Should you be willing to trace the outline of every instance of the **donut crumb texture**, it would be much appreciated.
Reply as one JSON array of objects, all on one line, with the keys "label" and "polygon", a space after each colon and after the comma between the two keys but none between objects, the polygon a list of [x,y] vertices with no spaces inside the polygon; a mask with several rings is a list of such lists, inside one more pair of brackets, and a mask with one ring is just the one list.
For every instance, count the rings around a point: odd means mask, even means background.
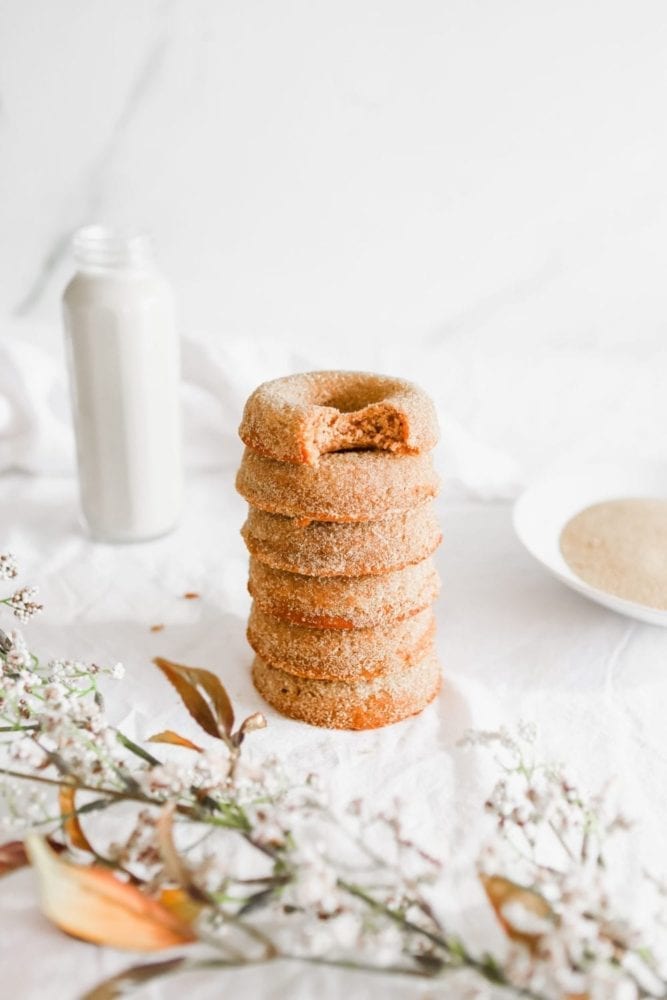
[{"label": "donut crumb texture", "polygon": [[378,728],[403,720],[419,713],[437,696],[441,685],[440,669],[435,653],[429,653],[420,663],[407,670],[400,670],[357,682],[329,681],[302,678],[269,666],[260,656],[256,656],[253,664],[252,675],[255,687],[265,700],[284,715],[317,726],[336,729],[364,730]]},{"label": "donut crumb texture", "polygon": [[336,371],[317,371],[277,379],[260,385],[250,396],[245,406],[239,434],[246,446],[262,455],[282,461],[316,465],[321,455],[340,451],[382,449],[397,454],[418,454],[431,450],[438,440],[438,425],[433,403],[421,389],[406,380],[362,372]]}]

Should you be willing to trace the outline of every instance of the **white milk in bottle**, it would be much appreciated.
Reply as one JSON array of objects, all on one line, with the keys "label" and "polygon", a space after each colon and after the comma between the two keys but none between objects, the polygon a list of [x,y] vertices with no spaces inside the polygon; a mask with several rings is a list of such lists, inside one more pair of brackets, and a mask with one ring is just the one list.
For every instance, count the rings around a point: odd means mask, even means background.
[{"label": "white milk in bottle", "polygon": [[180,376],[179,351],[170,286],[155,266],[149,238],[140,234],[124,234],[99,226],[90,226],[76,232],[72,245],[78,269],[63,294],[63,308],[77,449],[82,510],[92,536],[100,541],[123,542],[146,540],[168,533],[178,520],[182,499],[182,459],[179,387]]}]

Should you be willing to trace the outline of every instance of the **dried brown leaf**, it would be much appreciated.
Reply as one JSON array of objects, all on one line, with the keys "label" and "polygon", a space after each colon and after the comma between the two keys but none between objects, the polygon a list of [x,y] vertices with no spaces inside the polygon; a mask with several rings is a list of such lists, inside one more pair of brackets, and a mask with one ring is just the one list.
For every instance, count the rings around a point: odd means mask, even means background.
[{"label": "dried brown leaf", "polygon": [[159,977],[177,971],[186,961],[185,957],[178,957],[161,962],[138,965],[130,967],[99,984],[83,996],[81,1000],[117,1000],[127,994],[129,988],[139,986]]},{"label": "dried brown leaf", "polygon": [[91,866],[78,866],[59,858],[44,839],[32,834],[26,841],[27,852],[39,879],[42,911],[54,924],[69,934],[90,942],[129,950],[154,951],[193,941],[194,935],[190,927],[154,899],[146,895],[133,885],[120,880],[107,869]]},{"label": "dried brown leaf", "polygon": [[59,804],[62,820],[62,828],[71,845],[79,849],[93,853],[94,852],[82,828],[76,809],[75,799],[76,795],[76,790],[73,786],[62,784],[59,791]]},{"label": "dried brown leaf", "polygon": [[168,876],[180,886],[185,888],[190,880],[190,874],[184,861],[176,849],[173,837],[173,820],[176,804],[171,802],[162,809],[156,825],[156,831],[158,847]]},{"label": "dried brown leaf", "polygon": [[515,906],[536,920],[537,923],[554,920],[554,914],[547,901],[538,893],[501,876],[482,876],[481,881],[487,896],[502,928],[510,938],[523,944],[531,950],[536,949],[542,935],[541,931],[532,932],[515,926],[508,916],[508,907]]},{"label": "dried brown leaf", "polygon": [[184,890],[193,901],[200,903],[208,903],[208,898],[195,883],[186,862],[179,853],[176,847],[173,834],[173,825],[176,803],[170,803],[163,808],[156,825],[156,832],[159,851],[169,878]]},{"label": "dried brown leaf", "polygon": [[192,741],[171,730],[164,730],[148,738],[148,742],[174,745],[189,749],[198,752],[203,752],[203,748],[196,744]]},{"label": "dried brown leaf", "polygon": [[233,727],[234,717],[232,705],[225,689],[218,677],[208,670],[186,666],[158,656],[153,661],[175,688],[188,712],[209,735],[219,738],[229,738]]},{"label": "dried brown leaf", "polygon": [[28,856],[23,843],[20,841],[11,841],[0,846],[0,877],[19,869],[25,867],[30,864]]},{"label": "dried brown leaf", "polygon": [[210,735],[219,738],[218,728],[211,709],[197,688],[197,681],[192,672],[192,668],[184,667],[159,657],[153,661],[175,688],[185,707],[198,724]]},{"label": "dried brown leaf", "polygon": [[162,890],[159,897],[159,902],[180,920],[189,925],[193,924],[202,911],[203,904],[192,899],[190,895],[183,889],[179,888],[167,888]]}]

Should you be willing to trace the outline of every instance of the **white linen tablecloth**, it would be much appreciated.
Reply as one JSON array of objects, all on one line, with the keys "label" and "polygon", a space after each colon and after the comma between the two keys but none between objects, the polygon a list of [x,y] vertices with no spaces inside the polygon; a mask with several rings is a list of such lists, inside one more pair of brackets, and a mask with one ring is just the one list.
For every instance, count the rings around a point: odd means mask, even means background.
[{"label": "white linen tablecloth", "polygon": [[[613,775],[639,825],[632,835],[638,848],[663,862],[667,809],[667,632],[615,616],[556,583],[522,551],[511,530],[510,500],[551,466],[665,458],[667,143],[665,139],[665,5],[657,0],[561,3],[405,0],[272,3],[163,0],[100,2],[3,0],[0,11],[0,548],[16,552],[24,581],[40,585],[46,613],[25,628],[28,643],[41,654],[126,663],[127,679],[106,687],[114,719],[140,738],[168,725],[200,738],[151,660],[157,654],[219,671],[241,713],[264,709],[271,725],[248,744],[321,772],[341,801],[363,793],[379,805],[398,795],[416,837],[462,866],[475,852],[484,797],[493,778],[482,757],[455,748],[467,726],[495,727],[521,717],[540,723],[546,753],[568,762],[593,789]],[[434,455],[443,479],[438,643],[446,680],[441,697],[420,718],[371,734],[324,732],[285,720],[263,706],[249,681],[250,652],[244,639],[247,558],[238,533],[245,511],[232,486],[241,451],[236,431],[244,398],[263,379],[316,368],[348,368],[400,374],[421,383],[438,405],[443,437]],[[161,265],[174,285],[183,336],[183,388],[189,488],[183,524],[171,537],[150,544],[120,547],[93,545],[78,526],[74,452],[59,315],[60,294],[73,269],[65,247],[74,228],[94,221],[144,227],[154,235]],[[137,958],[69,940],[40,917],[30,870],[0,881],[0,1000],[68,1000]],[[145,998],[359,1000],[366,997],[435,999],[436,987],[286,965],[248,972],[180,977],[144,989]],[[445,909],[461,909],[480,942],[492,946],[496,929],[473,878]],[[461,1000],[449,982],[439,995]]]},{"label": "white linen tablecloth", "polygon": [[[232,490],[235,455],[226,470],[191,475],[185,517],[175,534],[156,542],[121,547],[90,543],[78,526],[76,488],[73,478],[6,475],[0,479],[0,515],[4,545],[19,554],[25,580],[39,584],[46,612],[24,629],[35,652],[126,664],[126,680],[107,686],[112,716],[140,738],[167,726],[196,736],[173,691],[149,663],[156,654],[218,671],[241,713],[262,709],[270,720],[268,729],[253,736],[255,751],[280,753],[292,767],[319,770],[339,800],[368,795],[377,805],[401,798],[410,830],[447,858],[474,852],[478,821],[491,776],[479,759],[456,748],[455,743],[468,726],[495,726],[521,717],[539,723],[546,752],[567,761],[591,787],[616,776],[642,826],[635,833],[643,848],[659,853],[667,818],[667,742],[663,717],[667,698],[667,633],[656,628],[632,622],[585,601],[546,575],[521,548],[512,534],[509,505],[439,500],[445,539],[437,558],[444,588],[438,607],[438,642],[446,680],[441,697],[418,718],[374,733],[344,733],[319,730],[284,719],[263,704],[248,679],[251,655],[243,634],[249,600],[245,589],[246,555],[239,534],[245,506]],[[39,915],[33,874],[26,870],[0,882],[0,962],[4,996],[25,1000],[73,1000],[103,977],[132,963],[136,957],[66,939]],[[144,997],[206,999],[234,993],[263,1000],[289,995],[294,1000],[338,998],[433,996],[433,986],[285,964],[268,969],[179,977],[145,988]],[[474,892],[456,901],[488,943],[493,942],[494,926]],[[442,993],[454,1000],[458,992],[453,984]],[[184,600],[185,591],[197,591],[200,600]],[[158,622],[166,626],[159,634],[149,631]]]}]

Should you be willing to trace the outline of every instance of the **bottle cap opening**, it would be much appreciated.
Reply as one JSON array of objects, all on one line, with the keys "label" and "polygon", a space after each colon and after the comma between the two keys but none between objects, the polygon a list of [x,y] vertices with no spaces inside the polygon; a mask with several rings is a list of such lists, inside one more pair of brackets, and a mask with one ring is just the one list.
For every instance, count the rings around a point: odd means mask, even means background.
[{"label": "bottle cap opening", "polygon": [[117,229],[99,224],[84,226],[76,231],[72,239],[72,247],[75,260],[82,266],[105,269],[142,268],[149,266],[153,263],[153,251],[152,242],[148,234],[139,230]]}]

